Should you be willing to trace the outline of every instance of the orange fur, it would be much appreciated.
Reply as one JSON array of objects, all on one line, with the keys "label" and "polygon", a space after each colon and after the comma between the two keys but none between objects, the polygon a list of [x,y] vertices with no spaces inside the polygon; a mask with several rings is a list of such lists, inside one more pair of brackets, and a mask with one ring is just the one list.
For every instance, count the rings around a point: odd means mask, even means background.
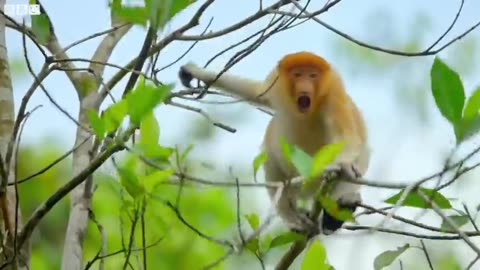
[{"label": "orange fur", "polygon": [[322,71],[328,70],[330,67],[329,63],[324,59],[312,53],[303,51],[303,52],[292,53],[285,56],[279,61],[278,65],[279,69],[284,70],[288,70],[293,67],[302,66],[312,66],[317,68]]}]

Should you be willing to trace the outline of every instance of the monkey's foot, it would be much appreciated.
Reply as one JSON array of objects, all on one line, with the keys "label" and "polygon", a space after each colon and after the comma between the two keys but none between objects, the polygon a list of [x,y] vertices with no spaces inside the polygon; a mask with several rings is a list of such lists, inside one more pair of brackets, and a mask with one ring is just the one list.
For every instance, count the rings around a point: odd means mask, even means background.
[{"label": "monkey's foot", "polygon": [[316,235],[320,233],[319,226],[318,222],[313,220],[309,212],[304,209],[299,209],[296,213],[296,219],[294,223],[290,223],[289,226],[291,231],[308,236],[309,237]]},{"label": "monkey's foot", "polygon": [[333,164],[327,167],[326,171],[332,172],[333,173],[337,173],[341,175],[343,175],[351,179],[355,179],[361,177],[361,175],[359,171],[355,165],[354,164],[346,163],[336,163],[338,164]]},{"label": "monkey's foot", "polygon": [[[325,210],[322,221],[322,230],[325,235],[329,235],[333,233],[343,226],[345,221],[337,219],[331,215]],[[353,214],[356,210],[357,206],[361,201],[360,194],[356,193],[351,196],[345,197],[340,198],[337,202],[339,209],[343,209],[351,211]]]}]

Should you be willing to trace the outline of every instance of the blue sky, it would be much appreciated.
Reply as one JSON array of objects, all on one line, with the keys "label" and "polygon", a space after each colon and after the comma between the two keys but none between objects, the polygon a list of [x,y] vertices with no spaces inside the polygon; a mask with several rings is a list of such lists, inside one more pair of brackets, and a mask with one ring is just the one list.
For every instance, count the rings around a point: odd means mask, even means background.
[{"label": "blue sky", "polygon": [[[423,129],[414,123],[409,112],[398,108],[393,88],[396,81],[411,78],[398,78],[402,73],[393,72],[361,75],[362,63],[349,63],[343,60],[334,45],[338,36],[312,21],[293,29],[276,35],[229,71],[262,80],[284,54],[302,50],[307,50],[320,54],[333,63],[343,76],[346,87],[365,115],[370,135],[370,144],[374,154],[367,178],[389,181],[407,181],[419,178],[439,169],[441,165],[441,155],[453,147],[453,134],[445,120],[434,110],[434,105],[431,101],[429,107],[434,117],[428,129]],[[418,29],[412,29],[411,23],[421,12],[431,20],[431,26],[424,34],[424,47],[428,46],[447,28],[458,8],[460,0],[415,0],[403,1],[345,0],[319,18],[360,40],[373,41],[377,45],[392,48],[399,47],[391,40],[406,41],[412,32],[427,26],[419,24]],[[234,135],[219,129],[214,142],[197,146],[195,153],[203,159],[213,161],[223,160],[223,166],[233,165],[234,171],[240,171],[247,167],[258,152],[269,116],[246,104],[224,105],[206,105],[188,103],[206,109],[212,118],[235,127],[238,131]],[[68,0],[44,0],[43,3],[53,21],[59,42],[65,46],[81,38],[109,28],[109,11],[105,1],[93,0],[76,1]],[[28,143],[42,142],[46,137],[55,139],[67,148],[73,144],[75,125],[50,104],[41,91],[37,91],[30,103],[29,108],[43,103],[43,108],[34,113],[25,129],[23,142]],[[192,61],[202,65],[220,50],[264,26],[269,20],[264,19],[232,34],[219,38],[201,42],[180,62],[160,74],[164,81],[178,83],[176,74],[180,65]],[[206,12],[199,26],[188,34],[199,34],[210,18],[214,18],[210,30],[215,31],[246,17],[257,9],[259,1],[247,0],[240,1],[217,0]],[[161,107],[156,112],[161,125],[161,140],[166,144],[183,143],[188,131],[181,123],[188,124],[201,116],[174,107]],[[45,85],[53,97],[73,116],[78,113],[78,102],[72,86],[64,74],[56,72],[46,80]],[[122,65],[137,55],[144,38],[144,29],[136,26],[120,43],[113,53],[109,62]],[[377,237],[363,236],[355,239],[356,243],[362,243],[369,251],[364,254],[351,254],[356,258],[361,258],[356,269],[371,269],[372,258],[385,248],[395,248],[398,241],[380,244]],[[467,0],[458,23],[445,40],[449,40],[464,31],[479,20],[480,1]],[[192,43],[186,42],[175,42],[160,53],[160,61],[166,64],[176,59]],[[69,50],[69,57],[90,58],[101,39],[95,39]],[[22,57],[21,38],[19,34],[9,30],[6,35],[9,55],[12,59]],[[415,68],[418,62],[418,76],[428,76],[428,69],[433,57],[420,58],[405,58],[404,62]],[[13,83],[16,101],[18,105],[32,79],[26,76],[16,76]],[[187,21],[202,1],[175,17],[165,29],[166,34]],[[392,194],[366,188],[362,194],[365,200],[373,205]],[[333,247],[355,251],[351,236],[334,240],[326,239],[326,243]],[[30,42],[28,49],[35,70],[39,70],[43,62],[42,56]],[[465,78],[466,91],[471,92],[480,82],[478,78],[461,73]],[[332,252],[329,258],[339,265],[336,269],[343,269],[348,265],[342,259],[343,253]],[[209,68],[219,71],[235,50],[213,62]],[[472,190],[454,189],[451,194],[475,198]],[[441,53],[442,57],[454,58],[451,48]],[[310,10],[323,5],[325,1],[313,1]],[[105,76],[107,80],[116,70],[108,67]],[[117,97],[125,84],[123,80],[114,93]],[[386,33],[388,21],[397,31]],[[22,4],[28,1],[8,0],[9,4]],[[480,35],[480,29],[471,34],[477,39]],[[264,1],[265,6],[273,1]],[[474,73],[478,74],[478,66]]]}]

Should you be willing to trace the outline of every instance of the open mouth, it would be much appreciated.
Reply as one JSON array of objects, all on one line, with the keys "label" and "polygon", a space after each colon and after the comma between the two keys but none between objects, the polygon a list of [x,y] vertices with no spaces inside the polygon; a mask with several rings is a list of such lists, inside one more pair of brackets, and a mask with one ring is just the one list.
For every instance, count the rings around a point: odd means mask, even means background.
[{"label": "open mouth", "polygon": [[299,97],[298,97],[297,101],[297,105],[299,109],[302,112],[307,112],[311,104],[311,100],[309,96],[303,95]]}]

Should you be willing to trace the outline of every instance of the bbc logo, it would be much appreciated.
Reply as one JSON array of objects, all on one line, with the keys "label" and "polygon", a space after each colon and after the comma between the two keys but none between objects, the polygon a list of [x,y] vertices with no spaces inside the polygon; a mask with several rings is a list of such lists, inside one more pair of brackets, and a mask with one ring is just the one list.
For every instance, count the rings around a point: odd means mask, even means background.
[{"label": "bbc logo", "polygon": [[36,4],[5,4],[4,7],[4,13],[9,16],[13,17],[31,15],[40,15],[40,5]]}]

